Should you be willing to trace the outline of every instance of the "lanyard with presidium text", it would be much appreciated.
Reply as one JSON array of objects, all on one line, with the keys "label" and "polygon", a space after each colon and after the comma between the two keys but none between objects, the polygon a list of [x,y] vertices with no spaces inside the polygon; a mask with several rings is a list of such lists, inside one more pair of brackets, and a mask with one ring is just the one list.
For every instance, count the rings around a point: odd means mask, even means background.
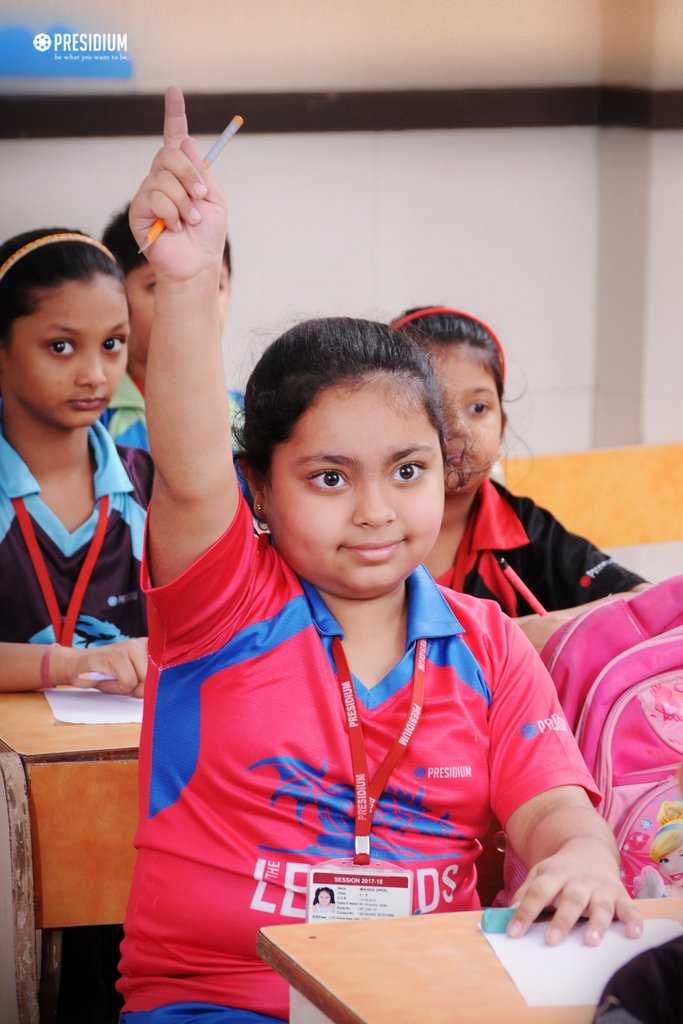
[{"label": "lanyard with presidium text", "polygon": [[22,498],[13,498],[12,502],[22,534],[48,610],[57,642],[64,646],[71,646],[75,627],[86,590],[96,562],[102,548],[107,524],[109,504],[109,496],[105,495],[100,499],[98,519],[95,531],[72,593],[64,621],[59,609],[53,585],[37,540],[34,528]]},{"label": "lanyard with presidium text", "polygon": [[332,643],[332,651],[338,677],[342,700],[348,723],[355,792],[355,850],[354,863],[361,865],[370,863],[370,833],[375,806],[396,766],[404,755],[417,726],[424,703],[424,679],[427,643],[425,639],[417,640],[412,692],[408,714],[400,733],[393,742],[371,780],[368,777],[368,767],[364,738],[349,666],[339,636],[334,636]]}]

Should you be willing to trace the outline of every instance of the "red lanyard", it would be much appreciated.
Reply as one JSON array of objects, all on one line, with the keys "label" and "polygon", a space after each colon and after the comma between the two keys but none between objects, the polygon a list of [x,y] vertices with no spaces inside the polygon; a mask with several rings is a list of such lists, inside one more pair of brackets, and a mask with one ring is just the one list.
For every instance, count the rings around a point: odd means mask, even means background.
[{"label": "red lanyard", "polygon": [[350,670],[340,638],[336,635],[332,642],[332,650],[338,677],[342,701],[348,724],[355,792],[355,849],[354,864],[370,864],[370,833],[375,807],[394,769],[404,755],[417,726],[424,703],[424,681],[427,641],[421,638],[416,644],[415,663],[410,706],[404,725],[370,780],[369,776],[364,737]]},{"label": "red lanyard", "polygon": [[100,499],[98,519],[95,532],[72,593],[65,618],[62,619],[55,593],[31,520],[22,498],[12,499],[18,522],[50,616],[57,642],[65,646],[72,646],[74,631],[85,593],[97,559],[102,548],[107,524],[109,504],[109,496],[105,495]]}]

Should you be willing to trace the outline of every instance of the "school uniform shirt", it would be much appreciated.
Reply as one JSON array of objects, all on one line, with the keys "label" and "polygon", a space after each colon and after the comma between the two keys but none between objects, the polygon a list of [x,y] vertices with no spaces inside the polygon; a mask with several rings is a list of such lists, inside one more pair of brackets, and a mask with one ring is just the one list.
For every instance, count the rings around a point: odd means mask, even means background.
[{"label": "school uniform shirt", "polygon": [[[145,398],[140,386],[129,375],[125,373],[120,384],[109,405],[100,416],[100,421],[106,428],[110,435],[117,444],[142,448],[146,451],[150,451],[146,420]],[[228,395],[230,405],[231,421],[235,423],[239,422],[243,414],[244,397],[239,391],[229,390]],[[238,448],[234,441],[233,449],[237,454]]]},{"label": "school uniform shirt", "polygon": [[100,416],[100,421],[107,429],[111,437],[117,444],[142,448],[149,452],[149,445],[146,422],[145,401],[143,393],[128,373],[125,373],[110,403]]},{"label": "school uniform shirt", "polygon": [[[260,926],[304,921],[307,866],[332,858],[353,856],[354,790],[347,723],[332,654],[332,639],[343,632],[314,587],[296,576],[264,535],[254,537],[249,507],[243,500],[228,532],[175,580],[148,591],[150,673],[147,678],[140,755],[140,822],[136,838],[138,855],[126,919],[119,984],[129,1013],[187,1001],[243,1008],[287,1019],[288,986],[257,957],[254,944]],[[553,786],[581,785],[597,800],[596,790],[562,714],[551,682],[529,642],[495,604],[443,591],[422,566],[407,579],[407,634],[405,655],[383,680],[368,690],[354,678],[371,775],[402,728],[410,705],[416,641],[428,639],[423,712],[413,738],[376,806],[371,839],[373,856],[411,869],[414,875],[414,913],[441,912],[477,908],[475,860],[492,811],[502,823],[524,802]]]},{"label": "school uniform shirt", "polygon": [[24,461],[4,437],[0,421],[0,642],[54,643],[56,636],[11,500],[21,497],[29,514],[63,616],[98,523],[99,499],[108,494],[110,505],[104,542],[87,588],[75,628],[73,646],[95,646],[147,634],[145,600],[140,587],[140,569],[146,508],[149,502],[153,472],[150,455],[137,449],[116,448],[103,426],[97,422],[87,433],[96,464],[94,479],[96,506],[90,518],[71,533],[40,498],[40,487]]},{"label": "school uniform shirt", "polygon": [[502,555],[548,612],[583,604],[612,594],[631,590],[645,580],[620,565],[586,539],[568,531],[547,511],[528,498],[514,496],[501,485],[487,478],[481,486],[464,536],[452,567],[437,578],[439,584],[470,595],[495,600],[510,616],[517,617],[531,614],[534,610],[514,588],[496,560],[496,555]]}]

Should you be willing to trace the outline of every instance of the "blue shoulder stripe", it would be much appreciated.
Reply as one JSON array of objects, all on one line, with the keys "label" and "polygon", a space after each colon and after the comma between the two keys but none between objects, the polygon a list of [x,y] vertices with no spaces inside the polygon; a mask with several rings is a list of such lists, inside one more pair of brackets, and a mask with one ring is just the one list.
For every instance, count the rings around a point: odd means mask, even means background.
[{"label": "blue shoulder stripe", "polygon": [[466,633],[455,636],[434,639],[429,642],[428,651],[428,658],[431,663],[438,666],[451,668],[462,682],[476,692],[481,694],[490,707],[492,697],[491,692],[478,662],[470,650],[464,638]]},{"label": "blue shoulder stripe", "polygon": [[149,809],[147,814],[150,818],[176,801],[196,770],[200,744],[200,693],[202,684],[217,673],[275,648],[312,625],[310,610],[305,597],[301,595],[292,599],[273,617],[251,625],[238,633],[221,649],[190,662],[163,669],[160,674],[154,712]]}]

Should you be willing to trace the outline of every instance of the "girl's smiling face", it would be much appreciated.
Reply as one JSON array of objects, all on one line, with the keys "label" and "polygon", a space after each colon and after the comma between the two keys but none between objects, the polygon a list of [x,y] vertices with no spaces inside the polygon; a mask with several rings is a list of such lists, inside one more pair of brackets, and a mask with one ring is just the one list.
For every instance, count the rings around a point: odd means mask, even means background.
[{"label": "girl's smiling face", "polygon": [[325,594],[340,598],[374,598],[397,589],[430,552],[441,525],[444,496],[444,468],[438,433],[427,417],[418,397],[405,385],[379,373],[356,383],[331,387],[322,392],[297,422],[289,439],[275,448],[267,480],[251,482],[256,502],[264,506],[264,513],[278,550],[293,569]]},{"label": "girl's smiling face", "polygon": [[446,494],[475,493],[499,456],[505,421],[493,374],[484,356],[467,344],[432,344],[426,348],[441,388],[446,422],[447,443]]},{"label": "girl's smiling face", "polygon": [[70,281],[45,291],[31,314],[15,320],[8,343],[0,348],[0,387],[2,391],[4,420],[11,423],[13,432],[39,424],[41,428],[70,429],[90,425],[96,421],[111,399],[121,380],[126,367],[126,341],[128,333],[128,315],[124,286],[114,277],[97,274],[86,281]]}]

